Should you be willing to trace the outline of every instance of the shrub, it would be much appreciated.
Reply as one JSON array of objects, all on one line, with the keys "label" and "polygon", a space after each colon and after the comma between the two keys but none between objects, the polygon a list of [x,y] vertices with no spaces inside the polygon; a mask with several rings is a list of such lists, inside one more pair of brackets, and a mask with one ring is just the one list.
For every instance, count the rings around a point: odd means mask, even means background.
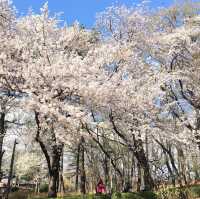
[{"label": "shrub", "polygon": [[189,188],[191,193],[193,197],[200,197],[200,185],[194,185]]},{"label": "shrub", "polygon": [[180,199],[193,198],[200,197],[200,186],[198,185],[194,185],[194,186],[179,188],[169,188],[161,190],[158,193],[158,198],[161,199]]},{"label": "shrub", "polygon": [[48,192],[48,184],[41,184],[40,187],[40,191],[41,193]]},{"label": "shrub", "polygon": [[153,192],[148,191],[145,191],[138,193],[138,195],[145,199],[157,199],[157,195]]},{"label": "shrub", "polygon": [[155,196],[157,195],[151,192],[147,192],[135,193],[128,192],[130,193],[119,193],[117,192],[112,195],[112,199],[154,199],[158,198]]},{"label": "shrub", "polygon": [[11,192],[15,192],[19,191],[19,187],[12,187],[11,190]]},{"label": "shrub", "polygon": [[144,199],[137,193],[122,193],[122,199]]},{"label": "shrub", "polygon": [[30,181],[31,180],[30,176],[26,175],[24,175],[20,177],[21,180]]},{"label": "shrub", "polygon": [[113,193],[111,199],[121,199],[122,198],[122,194],[118,192],[114,192],[116,193]]},{"label": "shrub", "polygon": [[[93,198],[91,199],[110,199],[112,198],[108,195],[103,195],[105,194],[101,195],[93,195]],[[90,199],[89,197],[88,199]]]},{"label": "shrub", "polygon": [[180,189],[178,188],[165,188],[167,189],[160,190],[158,193],[158,198],[161,199],[179,199],[180,197]]}]

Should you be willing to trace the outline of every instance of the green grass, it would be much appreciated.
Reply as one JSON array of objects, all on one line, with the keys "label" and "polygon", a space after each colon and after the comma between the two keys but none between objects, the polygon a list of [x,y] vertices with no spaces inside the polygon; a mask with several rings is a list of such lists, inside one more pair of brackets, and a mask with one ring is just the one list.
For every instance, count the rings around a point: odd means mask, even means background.
[{"label": "green grass", "polygon": [[[107,195],[101,195],[97,196],[99,195],[89,194],[84,196],[78,195],[67,196],[63,198],[61,197],[59,198],[58,196],[58,199],[156,199],[155,194],[151,192],[143,192],[141,193],[114,193],[111,197]],[[39,197],[36,197],[32,198],[28,198],[31,199],[47,199],[45,198]]]},{"label": "green grass", "polygon": [[[79,195],[65,196],[64,198],[62,197],[57,197],[57,199],[110,199],[108,196],[104,195],[100,196],[96,196],[92,194],[87,195],[83,196]],[[38,196],[39,197],[34,197],[33,198],[31,197],[27,199],[46,199],[46,197],[42,197]]]},{"label": "green grass", "polygon": [[[179,198],[186,194],[190,198],[188,199],[200,198],[200,185],[192,185],[192,186],[181,188],[169,188],[163,189],[155,193],[151,192],[130,193],[114,193],[111,198],[107,195],[100,195],[88,194],[84,196],[82,195],[70,194],[64,197],[65,198],[59,197],[56,199],[181,199]],[[47,199],[46,194],[47,193],[44,193],[39,196],[27,196],[31,193],[24,192],[23,191],[19,192],[15,192],[11,194],[9,199]]]}]

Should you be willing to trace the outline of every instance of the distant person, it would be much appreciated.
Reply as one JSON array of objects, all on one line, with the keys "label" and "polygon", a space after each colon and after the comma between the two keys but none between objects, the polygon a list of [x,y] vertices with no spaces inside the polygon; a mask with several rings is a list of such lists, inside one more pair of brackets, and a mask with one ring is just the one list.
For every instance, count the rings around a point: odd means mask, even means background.
[{"label": "distant person", "polygon": [[102,179],[100,177],[100,179],[96,187],[96,193],[99,194],[106,193],[106,188],[104,184],[103,183]]}]

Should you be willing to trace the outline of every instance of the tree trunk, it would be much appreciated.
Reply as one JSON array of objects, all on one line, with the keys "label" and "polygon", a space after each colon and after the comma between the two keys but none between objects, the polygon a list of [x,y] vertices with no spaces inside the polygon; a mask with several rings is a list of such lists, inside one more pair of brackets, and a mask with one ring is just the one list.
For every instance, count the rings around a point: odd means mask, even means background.
[{"label": "tree trunk", "polygon": [[131,144],[126,136],[119,131],[115,123],[113,114],[112,109],[109,115],[110,121],[113,127],[113,129],[119,137],[123,139],[127,144],[131,151],[132,151],[141,167],[141,168],[144,172],[143,179],[144,177],[144,190],[148,191],[152,191],[154,188],[154,183],[153,179],[151,175],[149,164],[146,156],[145,153],[143,146],[142,140],[140,139],[136,139],[134,133],[133,136],[133,144]]},{"label": "tree trunk", "polygon": [[79,163],[80,149],[80,144],[79,142],[77,151],[76,164],[76,174],[75,189],[77,193],[78,191],[78,189],[79,185],[78,187],[79,183]]},{"label": "tree trunk", "polygon": [[8,179],[8,181],[6,193],[6,197],[4,198],[8,199],[9,194],[11,189],[11,182],[13,175],[13,170],[15,155],[16,145],[18,144],[15,138],[13,149],[12,155],[11,159],[10,168]]},{"label": "tree trunk", "polygon": [[35,112],[35,118],[37,127],[37,131],[35,139],[39,144],[44,155],[46,159],[48,168],[49,176],[49,183],[48,194],[48,198],[56,198],[57,196],[58,187],[59,183],[59,177],[60,165],[60,161],[62,153],[63,145],[62,143],[57,143],[56,138],[53,127],[53,125],[52,125],[49,137],[48,146],[49,150],[47,150],[47,148],[45,144],[42,140],[40,135],[41,131],[41,129],[39,117],[39,113],[37,112]]},{"label": "tree trunk", "polygon": [[136,168],[135,163],[134,155],[132,155],[131,162],[131,167],[130,180],[132,191],[134,188],[135,178],[134,180],[135,175],[136,171],[135,173]]},{"label": "tree trunk", "polygon": [[182,177],[184,181],[185,186],[186,185],[188,184],[186,176],[186,163],[184,153],[182,148],[178,147],[177,148],[178,156],[179,170]]},{"label": "tree trunk", "polygon": [[54,170],[53,172],[52,170],[49,176],[49,181],[48,196],[50,198],[56,198],[57,196],[57,188],[58,176],[59,174]]},{"label": "tree trunk", "polygon": [[135,149],[134,154],[137,159],[138,163],[140,166],[140,167],[143,171],[144,190],[147,191],[152,191],[154,188],[154,182],[151,175],[150,170],[149,164],[144,151],[142,141],[141,139],[135,140],[134,138],[134,143],[136,151]]},{"label": "tree trunk", "polygon": [[60,166],[59,175],[59,184],[58,191],[63,195],[65,191],[64,181],[63,176],[63,168],[64,160],[63,162],[64,155],[64,151],[63,153],[64,146],[63,146],[61,154]]},{"label": "tree trunk", "polygon": [[137,171],[138,175],[137,182],[137,192],[140,192],[141,184],[141,168],[139,163],[137,163]]},{"label": "tree trunk", "polygon": [[2,161],[4,152],[3,149],[3,142],[5,135],[5,113],[0,113],[0,181],[2,177],[2,169],[1,171],[2,165]]},{"label": "tree trunk", "polygon": [[182,184],[181,177],[175,163],[175,160],[172,153],[171,144],[169,143],[167,143],[167,147],[161,142],[159,140],[155,139],[156,142],[160,145],[163,150],[164,151],[168,154],[170,161],[171,165],[176,176],[177,176],[178,182],[180,186],[181,188],[182,186]]},{"label": "tree trunk", "polygon": [[176,184],[175,180],[175,176],[173,172],[169,163],[169,162],[166,151],[163,150],[163,152],[165,156],[165,162],[168,169],[168,171],[170,175],[170,177],[172,181],[173,186],[175,187],[175,182]]},{"label": "tree trunk", "polygon": [[86,194],[86,181],[85,166],[85,149],[84,142],[85,142],[83,137],[81,137],[81,145],[80,149],[81,157],[81,161],[80,176],[80,182],[81,180],[80,185],[80,189],[82,194]]},{"label": "tree trunk", "polygon": [[59,183],[59,175],[60,165],[60,161],[61,153],[58,152],[57,148],[56,146],[54,150],[53,151],[51,155],[50,153],[51,167],[49,169],[49,182],[48,197],[50,198],[57,197],[57,190]]},{"label": "tree trunk", "polygon": [[183,185],[182,184],[181,177],[175,163],[175,160],[172,153],[171,145],[169,144],[168,143],[168,148],[167,152],[169,156],[172,167],[177,177],[178,181],[178,182],[181,188]]},{"label": "tree trunk", "polygon": [[[109,160],[110,158],[110,162],[115,171],[116,174],[117,172],[120,178],[121,182],[123,182],[123,177],[122,173],[119,168],[118,168],[116,163],[114,159],[113,159],[108,151],[106,151],[106,150],[99,140],[94,137],[91,130],[86,126],[88,125],[85,125],[85,128],[94,141],[95,142],[96,142],[102,151]],[[116,178],[113,178],[112,185],[113,187],[114,179]]]},{"label": "tree trunk", "polygon": [[109,190],[110,189],[109,184],[109,160],[106,155],[105,155],[103,163],[104,163],[103,168],[104,169],[105,183],[107,190]]}]

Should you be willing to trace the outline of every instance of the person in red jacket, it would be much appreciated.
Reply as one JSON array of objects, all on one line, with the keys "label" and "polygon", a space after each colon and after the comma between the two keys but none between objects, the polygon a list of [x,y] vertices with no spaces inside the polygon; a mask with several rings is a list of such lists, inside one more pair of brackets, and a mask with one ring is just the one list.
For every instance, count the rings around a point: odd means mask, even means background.
[{"label": "person in red jacket", "polygon": [[100,179],[96,187],[96,193],[99,194],[106,193],[106,188],[104,184],[103,183],[102,179],[100,177]]}]

